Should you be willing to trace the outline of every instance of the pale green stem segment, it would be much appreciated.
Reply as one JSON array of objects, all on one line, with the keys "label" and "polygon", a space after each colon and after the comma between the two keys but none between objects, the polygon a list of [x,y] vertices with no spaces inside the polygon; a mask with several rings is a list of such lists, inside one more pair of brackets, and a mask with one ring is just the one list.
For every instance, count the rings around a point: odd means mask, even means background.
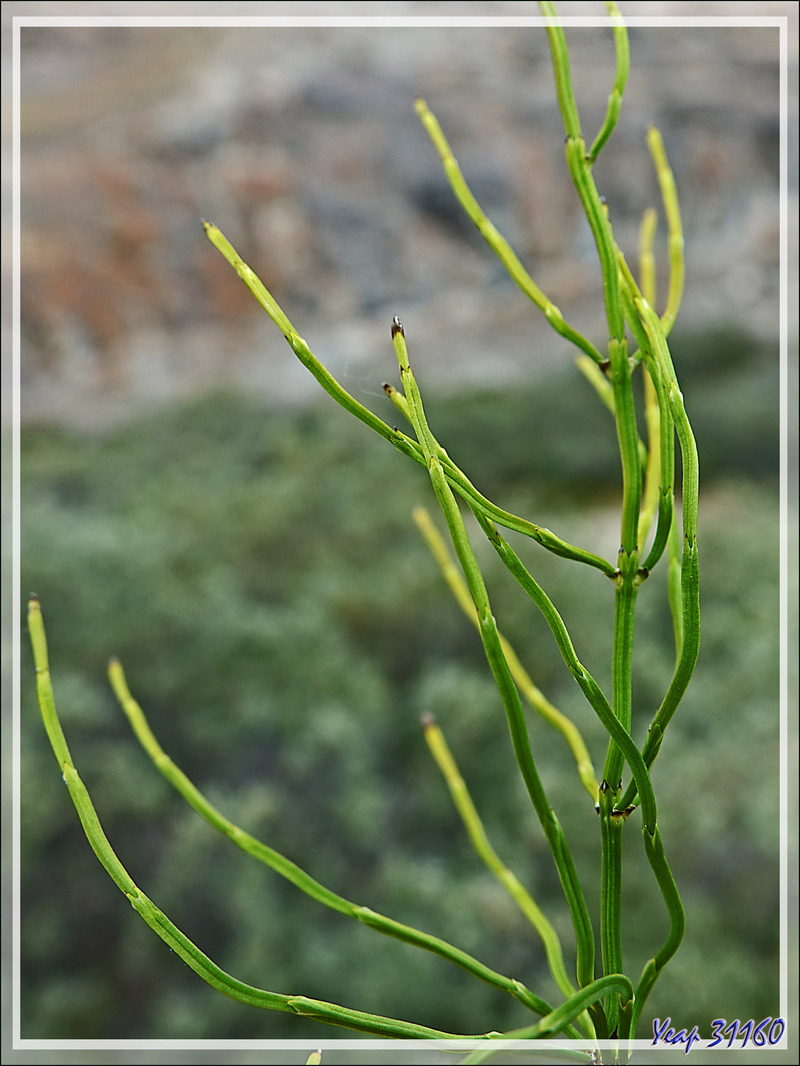
[{"label": "pale green stem segment", "polygon": [[322,1052],[318,1050],[311,1053],[306,1061],[306,1066],[319,1066],[322,1062]]},{"label": "pale green stem segment", "polygon": [[[670,274],[666,307],[661,320],[665,336],[669,336],[679,311],[682,300],[685,280],[684,241],[680,209],[674,177],[668,162],[661,134],[656,127],[652,126],[647,129],[646,139],[658,180],[667,221]],[[655,308],[655,301],[647,301]]]},{"label": "pale green stem segment", "polygon": [[650,207],[644,211],[639,233],[639,265],[640,287],[642,294],[651,306],[656,306],[657,286],[657,276],[654,249],[658,215],[655,208]]},{"label": "pale green stem segment", "polygon": [[[482,822],[442,731],[431,716],[427,715],[423,719],[424,735],[430,751],[448,787],[455,806],[478,856],[492,872],[539,934],[544,945],[549,967],[558,987],[567,999],[574,995],[575,989],[566,972],[561,945],[556,931],[516,876],[501,860],[489,842]],[[589,1036],[594,1036],[594,1028],[588,1027]]]},{"label": "pale green stem segment", "polygon": [[440,156],[445,174],[458,201],[490,248],[501,262],[510,276],[519,287],[542,312],[550,325],[562,336],[571,342],[593,360],[599,363],[603,361],[603,356],[586,338],[566,322],[561,311],[539,288],[525,269],[510,245],[484,213],[466,182],[438,121],[423,99],[417,99],[415,107],[426,131]]},{"label": "pale green stem segment", "polygon": [[400,923],[368,908],[350,901],[323,886],[293,862],[241,829],[222,815],[164,752],[154,735],[140,706],[130,693],[121,664],[115,658],[109,665],[109,679],[115,694],[137,738],[160,772],[200,815],[241,849],[279,874],[313,899],[384,934],[429,951],[461,967],[480,979],[510,994],[538,1014],[546,1014],[552,1009],[546,1002],[533,994],[520,982],[496,972],[466,953],[439,938]]},{"label": "pale green stem segment", "polygon": [[[598,800],[599,786],[588,749],[577,726],[565,715],[556,709],[533,682],[510,644],[503,635],[499,634],[502,650],[515,682],[528,702],[540,716],[563,735],[574,756],[579,777],[584,787],[594,802]],[[414,510],[413,517],[438,565],[459,606],[472,623],[479,629],[480,623],[467,585],[462,574],[454,564],[443,539],[434,525],[427,511],[421,507]]]},{"label": "pale green stem segment", "polygon": [[[647,457],[645,465],[645,484],[638,530],[639,544],[644,546],[660,503],[661,455],[660,445],[661,435],[661,421],[658,395],[650,374],[645,372],[643,380],[645,411],[645,423],[647,431]],[[651,306],[656,306],[656,292],[657,288],[654,244],[658,213],[651,207],[644,212],[640,228],[639,251],[639,275],[642,294]]]},{"label": "pale green stem segment", "polygon": [[616,71],[614,84],[608,102],[606,115],[602,126],[589,152],[589,162],[593,164],[615,128],[621,108],[623,96],[630,68],[630,55],[628,35],[618,6],[613,0],[606,0],[606,7],[611,17],[618,20],[613,29],[616,55]]},{"label": "pale green stem segment", "polygon": [[174,925],[170,920],[136,885],[115,853],[103,830],[88,792],[72,761],[56,711],[49,668],[46,638],[39,601],[33,596],[29,602],[28,623],[35,664],[40,710],[49,739],[88,841],[103,866],[140,916],[183,961],[212,987],[240,1002],[262,1008],[312,1016],[323,1022],[392,1038],[427,1039],[481,1039],[489,1034],[468,1035],[447,1033],[405,1021],[357,1011],[331,1003],[268,991],[244,983],[222,970]]},{"label": "pale green stem segment", "polygon": [[[621,280],[620,291],[626,320],[639,344],[638,358],[645,363],[649,452],[646,467],[645,500],[657,494],[658,520],[653,543],[641,568],[643,574],[649,572],[659,560],[665,548],[672,522],[674,507],[675,453],[674,444],[675,431],[662,371],[651,351],[652,346],[640,320],[636,302],[644,298],[622,253],[618,248],[618,259]],[[640,544],[647,532],[643,527],[643,520],[649,522],[649,518],[645,515],[648,506],[646,502],[639,524]],[[655,405],[651,404],[654,395]]]},{"label": "pale green stem segment", "polygon": [[[332,398],[346,410],[391,443],[401,452],[424,466],[426,462],[420,445],[382,420],[348,393],[313,354],[304,339],[298,334],[285,314],[251,269],[241,258],[222,232],[214,224],[204,221],[203,225],[210,240],[231,265],[262,307],[281,330],[296,356]],[[605,559],[563,541],[547,529],[505,511],[481,495],[452,461],[442,457],[445,476],[454,489],[472,506],[476,506],[500,525],[534,539],[554,554],[590,565],[612,577],[615,572],[614,566]],[[384,387],[399,409],[404,409],[392,394],[392,386]]]},{"label": "pale green stem segment", "polygon": [[594,940],[590,917],[571,854],[563,830],[547,800],[533,757],[519,694],[505,658],[483,578],[472,550],[461,513],[444,475],[436,441],[427,423],[418,387],[410,365],[403,329],[399,319],[395,318],[392,328],[392,339],[414,428],[425,455],[432,486],[447,523],[455,551],[467,582],[480,624],[480,634],[486,655],[505,708],[515,754],[524,781],[554,858],[573,922],[576,937],[578,986],[584,987],[594,979]]},{"label": "pale green stem segment", "polygon": [[681,527],[677,518],[673,513],[673,519],[668,540],[668,599],[673,625],[673,630],[676,659],[676,664],[680,659],[683,641],[682,583],[681,569],[682,563],[682,544]]}]

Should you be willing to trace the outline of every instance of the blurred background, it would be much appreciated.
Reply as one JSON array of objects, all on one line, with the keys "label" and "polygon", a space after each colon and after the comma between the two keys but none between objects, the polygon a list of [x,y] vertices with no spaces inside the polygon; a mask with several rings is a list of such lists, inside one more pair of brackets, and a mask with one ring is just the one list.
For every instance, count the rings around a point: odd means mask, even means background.
[{"label": "blurred background", "polygon": [[[572,932],[551,862],[514,765],[502,712],[477,636],[452,602],[409,517],[415,504],[434,505],[425,474],[329,401],[203,234],[201,217],[217,223],[271,290],[319,358],[360,401],[394,423],[381,383],[398,380],[388,327],[400,314],[435,433],[476,485],[495,501],[613,559],[618,543],[619,474],[613,426],[560,339],[508,279],[456,205],[412,106],[421,94],[438,116],[477,198],[569,321],[603,346],[602,296],[594,249],[563,162],[563,140],[544,29],[509,27],[180,27],[63,25],[22,27],[22,589],[42,599],[58,701],[73,754],[109,837],[134,879],[217,963],[243,980],[465,1033],[524,1024],[518,1004],[450,967],[326,912],[213,833],[167,786],[137,747],[104,681],[108,656],[118,655],[162,745],[225,814],[344,896],[445,938],[555,1000],[538,941],[472,853],[420,733],[419,715],[432,712],[444,729],[497,850],[531,890],[570,947]],[[648,1001],[642,1036],[655,1015],[709,1034],[711,1019],[778,1015],[778,876],[779,30],[710,25],[631,27],[631,76],[618,128],[595,169],[622,247],[634,260],[640,214],[659,197],[643,135],[649,123],[661,127],[680,193],[686,234],[687,290],[672,349],[702,458],[703,631],[699,669],[654,770],[665,844],[687,907],[688,937]],[[350,1035],[226,1000],[182,965],[125,904],[84,841],[42,730],[23,647],[22,1037],[45,1039],[292,1039]],[[476,537],[499,623],[543,691],[580,723],[599,769],[606,745],[543,624]],[[524,543],[516,546],[561,610],[583,661],[607,687],[614,598],[605,579]],[[10,3],[3,15],[452,15],[454,4],[226,3]],[[596,910],[599,853],[595,814],[560,738],[534,719],[529,724],[540,771]],[[640,740],[670,676],[673,646],[658,571],[640,594],[635,705]],[[624,944],[627,971],[635,974],[663,941],[667,924],[635,830],[627,839]],[[567,30],[577,98],[587,139],[600,127],[613,77],[613,38],[606,27]],[[796,15],[795,4],[622,3],[624,15]],[[472,3],[468,15],[536,15],[535,3]],[[603,16],[603,4],[561,3],[561,14]],[[791,152],[789,222],[797,226],[796,161]],[[790,85],[796,76],[796,34],[790,32]]]}]

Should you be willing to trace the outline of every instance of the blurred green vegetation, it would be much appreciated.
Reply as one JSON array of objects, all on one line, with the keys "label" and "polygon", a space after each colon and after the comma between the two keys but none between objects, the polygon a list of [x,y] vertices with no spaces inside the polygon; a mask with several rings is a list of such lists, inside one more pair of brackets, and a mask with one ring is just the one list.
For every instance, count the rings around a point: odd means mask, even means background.
[{"label": "blurred green vegetation", "polygon": [[[345,896],[451,941],[557,1001],[536,936],[473,854],[421,736],[419,715],[431,711],[443,728],[495,846],[559,929],[570,959],[571,929],[549,854],[517,774],[501,708],[475,632],[454,605],[409,516],[414,505],[433,505],[425,473],[332,405],[281,412],[241,397],[214,394],[100,437],[38,427],[23,434],[22,584],[43,601],[57,699],[70,746],[113,845],[135,880],[204,951],[239,978],[270,989],[313,996],[462,1033],[514,1027],[529,1017],[520,1005],[442,961],[327,912],[214,833],[170,789],[140,750],[105,682],[105,663],[117,654],[162,746],[224,813]],[[676,363],[700,445],[703,633],[699,670],[664,745],[654,776],[664,841],[687,908],[687,938],[652,995],[640,1035],[657,1015],[708,1033],[712,1018],[760,1018],[778,1013],[778,650],[777,357],[723,333],[675,343]],[[79,828],[36,711],[30,656],[23,650],[22,1036],[55,1039],[291,1038],[353,1035],[234,1003],[201,983],[138,918],[97,863]],[[568,363],[563,372],[526,389],[427,397],[428,416],[440,440],[481,490],[501,504],[613,558],[617,548],[618,464],[612,421]],[[533,607],[478,539],[498,622],[545,693],[580,723],[599,769],[606,743]],[[514,541],[561,610],[582,659],[607,687],[613,608],[612,585],[600,574]],[[531,733],[540,771],[570,841],[595,914],[599,869],[598,823],[561,738],[533,719]],[[636,641],[635,724],[640,741],[672,667],[671,627],[658,570],[642,588]],[[626,969],[635,975],[666,934],[663,908],[632,823],[627,834],[623,926]]]}]

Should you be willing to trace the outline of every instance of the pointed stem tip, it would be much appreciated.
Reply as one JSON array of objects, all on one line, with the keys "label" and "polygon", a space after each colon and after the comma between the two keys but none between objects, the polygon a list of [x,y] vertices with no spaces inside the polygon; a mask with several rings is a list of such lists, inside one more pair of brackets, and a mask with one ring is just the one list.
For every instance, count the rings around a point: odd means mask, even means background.
[{"label": "pointed stem tip", "polygon": [[393,339],[398,333],[404,336],[404,330],[401,322],[398,316],[396,314],[393,318],[392,323],[391,334]]}]

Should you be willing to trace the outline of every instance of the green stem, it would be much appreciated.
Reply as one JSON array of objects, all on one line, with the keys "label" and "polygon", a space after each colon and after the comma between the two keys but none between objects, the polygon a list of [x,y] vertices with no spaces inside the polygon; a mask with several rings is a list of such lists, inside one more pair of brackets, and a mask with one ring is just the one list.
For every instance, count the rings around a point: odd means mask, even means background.
[{"label": "green stem", "polygon": [[[624,819],[615,809],[615,801],[620,791],[608,786],[600,791],[599,810],[601,833],[601,882],[605,889],[601,895],[601,937],[603,968],[604,973],[622,973],[621,925],[619,903],[621,895],[622,869],[622,832]],[[613,1036],[618,1027],[619,1004],[613,996],[606,1004],[609,1032]]]},{"label": "green stem", "polygon": [[678,949],[685,931],[685,914],[681,899],[670,868],[667,861],[658,828],[652,835],[643,829],[644,842],[646,855],[655,875],[667,908],[670,924],[668,936],[660,951],[645,966],[636,988],[630,1031],[634,1035],[645,1003],[654,984],[666,964]]},{"label": "green stem", "polygon": [[[552,975],[562,993],[568,998],[575,994],[575,989],[566,972],[561,945],[556,931],[535,902],[516,877],[505,865],[491,846],[480,818],[461,774],[440,728],[429,715],[422,720],[426,742],[445,780],[456,808],[477,854],[500,882],[525,916],[538,932],[543,943]],[[593,1028],[587,1024],[586,1029],[588,1035],[595,1036]]]},{"label": "green stem", "polygon": [[138,740],[159,771],[203,818],[245,852],[277,873],[319,903],[356,920],[384,934],[431,952],[464,969],[480,979],[510,994],[539,1015],[552,1009],[517,980],[509,978],[491,969],[468,954],[441,939],[396,921],[338,895],[322,885],[293,862],[246,832],[223,816],[164,752],[152,731],[140,706],[131,695],[120,663],[115,658],[109,665],[109,679],[115,694]]},{"label": "green stem", "polygon": [[505,708],[515,754],[523,779],[553,855],[571,915],[576,936],[578,985],[582,987],[594,979],[594,940],[591,921],[577,874],[562,828],[548,802],[534,762],[519,695],[503,653],[484,581],[473,552],[458,506],[446,480],[438,454],[438,445],[427,423],[418,387],[409,363],[403,328],[396,317],[392,329],[393,342],[416,433],[425,454],[433,489],[447,522],[454,548],[468,585],[480,623],[480,633],[486,655]]},{"label": "green stem", "polygon": [[559,334],[567,339],[597,363],[603,362],[603,356],[586,338],[566,322],[561,311],[538,287],[523,266],[508,242],[484,213],[466,182],[450,147],[436,118],[422,99],[417,99],[415,106],[424,127],[440,156],[445,174],[458,201],[481,235],[517,285],[542,312],[548,322]]},{"label": "green stem", "polygon": [[684,250],[684,241],[679,203],[674,178],[668,162],[661,134],[656,127],[652,126],[647,129],[646,137],[660,189],[668,227],[668,248],[670,269],[667,302],[665,310],[661,320],[665,336],[669,336],[681,305],[685,279]]}]

